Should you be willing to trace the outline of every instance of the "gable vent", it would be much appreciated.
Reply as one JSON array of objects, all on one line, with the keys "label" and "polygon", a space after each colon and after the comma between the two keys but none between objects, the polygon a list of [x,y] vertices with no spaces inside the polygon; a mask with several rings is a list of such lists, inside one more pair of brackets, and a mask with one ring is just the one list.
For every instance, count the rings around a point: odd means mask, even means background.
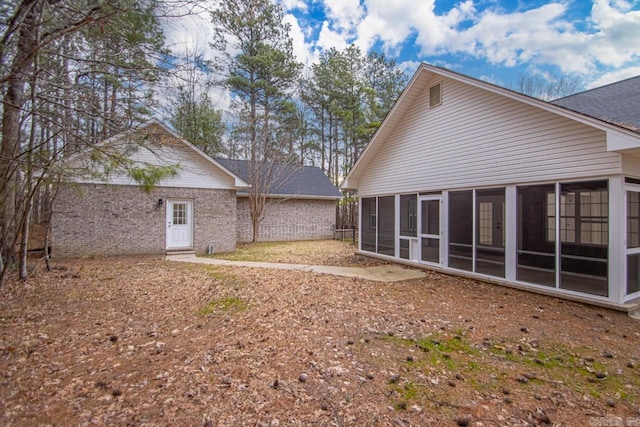
[{"label": "gable vent", "polygon": [[441,84],[437,84],[435,85],[430,87],[429,90],[429,108],[434,107],[440,105],[442,101]]}]

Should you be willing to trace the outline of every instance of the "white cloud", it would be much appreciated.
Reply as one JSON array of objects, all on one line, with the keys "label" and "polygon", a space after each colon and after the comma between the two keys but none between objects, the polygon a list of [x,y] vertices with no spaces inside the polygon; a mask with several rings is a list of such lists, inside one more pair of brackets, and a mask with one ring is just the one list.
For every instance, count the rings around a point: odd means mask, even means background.
[{"label": "white cloud", "polygon": [[334,25],[340,30],[345,30],[350,33],[364,17],[364,11],[360,4],[360,0],[324,0],[324,4],[326,8],[327,18],[331,20]]},{"label": "white cloud", "polygon": [[623,80],[640,75],[640,66],[636,66],[634,67],[630,67],[615,71],[604,74],[597,79],[589,83],[586,87],[589,89],[600,87],[605,85]]},{"label": "white cloud", "polygon": [[[415,69],[415,64],[422,62],[443,63],[449,68],[461,70],[459,65],[469,59],[505,67],[528,65],[532,67],[557,66],[565,73],[581,74],[587,79],[606,70],[615,70],[599,78],[597,82],[613,78],[625,68],[637,71],[640,66],[640,13],[637,9],[637,0],[593,0],[590,16],[583,22],[575,23],[571,14],[572,1],[558,0],[532,8],[507,12],[499,6],[504,0],[483,1],[463,0],[453,4],[447,11],[436,13],[436,0],[278,0],[287,13],[284,21],[290,24],[296,58],[308,66],[317,60],[319,52],[333,48],[342,50],[353,43],[367,53],[372,47],[380,48],[392,58],[402,51],[414,49],[420,52],[414,58],[404,58],[407,70]],[[211,25],[206,15],[199,20],[183,23],[181,28],[174,28],[171,32],[172,43],[188,45],[211,41]],[[326,16],[317,21],[316,10],[323,10]]]},{"label": "white cloud", "polygon": [[293,51],[294,55],[298,61],[303,63],[306,67],[315,61],[317,56],[314,53],[312,44],[305,42],[305,34],[300,26],[298,21],[295,16],[288,14],[285,15],[283,20],[285,24],[290,24],[291,29],[290,34],[293,44]]},{"label": "white cloud", "polygon": [[333,47],[339,50],[343,50],[350,45],[349,37],[343,33],[332,30],[328,21],[324,21],[322,27],[320,31],[316,45],[323,50],[328,50]]},{"label": "white cloud", "polygon": [[308,8],[307,4],[304,1],[300,0],[280,0],[280,2],[284,8],[285,10],[290,11],[296,9],[306,11]]}]

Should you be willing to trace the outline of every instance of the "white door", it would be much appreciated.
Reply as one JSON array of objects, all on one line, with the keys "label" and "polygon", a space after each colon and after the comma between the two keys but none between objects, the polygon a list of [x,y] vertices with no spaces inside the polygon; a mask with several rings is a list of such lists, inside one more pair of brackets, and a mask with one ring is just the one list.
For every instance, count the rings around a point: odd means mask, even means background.
[{"label": "white door", "polygon": [[173,201],[169,200],[167,204],[166,221],[167,219],[166,240],[167,249],[177,249],[192,248],[193,244],[193,216],[192,201],[183,201],[185,200]]},{"label": "white door", "polygon": [[441,214],[440,210],[442,197],[436,196],[420,197],[420,202],[419,221],[420,225],[419,229],[420,243],[420,257],[421,261],[436,264],[441,264]]}]

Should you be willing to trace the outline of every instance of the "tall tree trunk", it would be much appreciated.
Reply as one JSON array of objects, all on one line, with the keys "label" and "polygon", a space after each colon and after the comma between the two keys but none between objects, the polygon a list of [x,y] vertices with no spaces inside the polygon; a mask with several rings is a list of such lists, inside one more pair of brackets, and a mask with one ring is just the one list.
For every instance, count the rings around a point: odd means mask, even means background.
[{"label": "tall tree trunk", "polygon": [[0,285],[5,282],[7,269],[16,261],[15,246],[17,237],[16,204],[16,197],[19,191],[18,185],[18,173],[19,163],[21,110],[25,102],[25,85],[29,78],[32,68],[32,57],[37,47],[37,29],[44,1],[40,0],[27,0],[20,7],[28,8],[18,34],[18,47],[17,52],[13,60],[3,99],[2,130],[2,141],[0,149],[0,156],[3,160],[0,164],[0,201],[2,205],[0,209],[0,227],[1,245],[0,252],[3,261],[0,272]]}]

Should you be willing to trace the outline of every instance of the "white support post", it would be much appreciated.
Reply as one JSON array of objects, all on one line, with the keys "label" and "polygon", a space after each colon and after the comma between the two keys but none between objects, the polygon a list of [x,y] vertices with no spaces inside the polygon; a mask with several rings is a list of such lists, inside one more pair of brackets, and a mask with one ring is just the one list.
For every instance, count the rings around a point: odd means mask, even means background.
[{"label": "white support post", "polygon": [[505,228],[505,278],[510,281],[515,281],[517,276],[517,204],[517,189],[515,185],[505,187],[505,216],[503,225]]},{"label": "white support post", "polygon": [[616,303],[620,303],[624,302],[626,291],[626,229],[625,225],[626,221],[626,201],[624,183],[624,178],[620,176],[609,178],[609,207],[608,220],[609,224],[608,243],[609,248],[608,255],[608,288],[609,298]]}]

